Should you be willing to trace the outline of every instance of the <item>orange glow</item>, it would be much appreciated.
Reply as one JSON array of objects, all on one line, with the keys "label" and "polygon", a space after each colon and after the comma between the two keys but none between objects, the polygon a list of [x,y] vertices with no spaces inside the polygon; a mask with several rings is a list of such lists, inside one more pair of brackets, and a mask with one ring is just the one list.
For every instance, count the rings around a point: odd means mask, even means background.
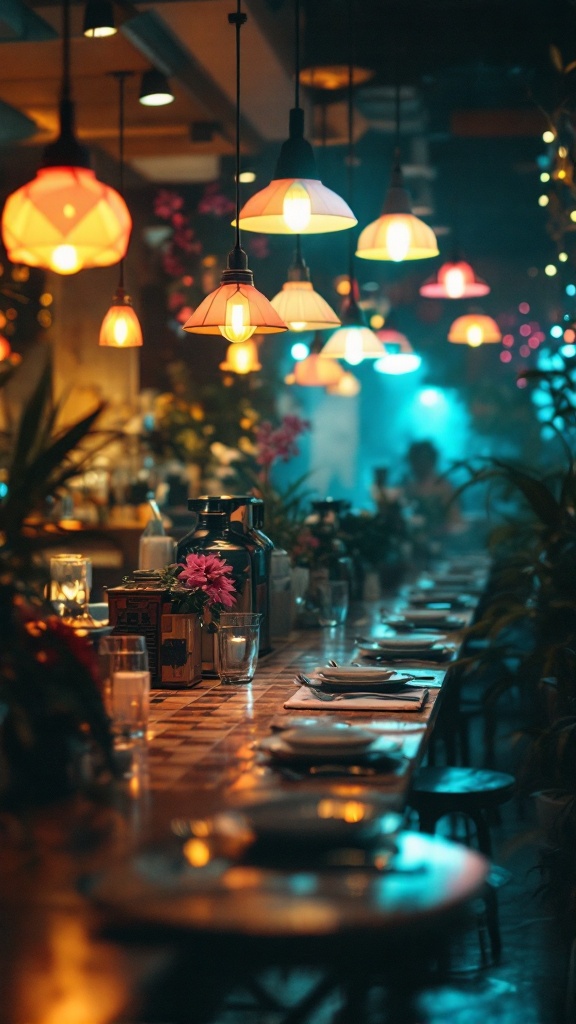
[{"label": "orange glow", "polygon": [[480,314],[470,314],[457,318],[451,325],[448,336],[450,342],[458,344],[466,344],[472,347],[478,347],[483,344],[500,342],[502,336],[499,328],[495,320],[488,316]]},{"label": "orange glow", "polygon": [[195,838],[188,840],[183,847],[183,853],[190,865],[194,867],[202,867],[209,863],[211,857],[210,846],[203,840]]},{"label": "orange glow", "polygon": [[337,361],[323,359],[318,355],[313,353],[303,360],[295,363],[293,374],[294,382],[300,386],[317,387],[328,387],[337,384],[345,372]]},{"label": "orange glow", "polygon": [[102,322],[99,338],[99,345],[105,347],[126,348],[142,346],[143,340],[141,327],[137,316],[131,304],[130,297],[119,291]]},{"label": "orange glow", "polygon": [[0,335],[0,361],[7,359],[11,352],[11,347],[10,343],[4,336]]},{"label": "orange glow", "polygon": [[48,269],[63,275],[73,274],[85,268],[107,266],[117,263],[126,254],[132,225],[128,207],[118,192],[99,181],[92,170],[82,167],[46,167],[39,170],[34,179],[8,197],[2,216],[2,237],[10,259],[14,262]]},{"label": "orange glow", "polygon": [[254,340],[250,339],[245,342],[230,344],[226,353],[225,360],[219,364],[219,368],[224,371],[232,372],[243,375],[252,372],[258,371],[262,369],[258,356],[258,347]]}]

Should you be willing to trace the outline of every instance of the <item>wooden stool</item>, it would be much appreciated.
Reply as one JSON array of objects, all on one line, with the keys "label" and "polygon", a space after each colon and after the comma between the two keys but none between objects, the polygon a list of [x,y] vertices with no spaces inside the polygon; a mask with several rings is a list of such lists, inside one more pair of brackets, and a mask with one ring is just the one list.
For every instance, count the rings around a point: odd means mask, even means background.
[{"label": "wooden stool", "polygon": [[[477,847],[488,858],[492,858],[492,845],[489,816],[497,807],[511,798],[515,784],[515,778],[508,774],[484,769],[449,767],[425,767],[418,772],[408,802],[418,812],[421,831],[433,834],[440,819],[450,814],[463,815],[475,825]],[[501,951],[501,942],[496,889],[489,881],[485,898],[486,922],[493,959],[498,961]]]}]

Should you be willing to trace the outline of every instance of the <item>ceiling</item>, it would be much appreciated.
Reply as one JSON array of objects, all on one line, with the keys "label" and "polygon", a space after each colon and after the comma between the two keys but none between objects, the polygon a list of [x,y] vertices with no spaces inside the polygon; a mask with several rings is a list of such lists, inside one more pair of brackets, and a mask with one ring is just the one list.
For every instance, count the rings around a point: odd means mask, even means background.
[{"label": "ceiling", "polygon": [[[457,194],[462,238],[475,234],[475,250],[505,243],[506,219],[517,225],[516,245],[530,245],[536,224],[546,242],[542,211],[538,209],[536,160],[548,114],[574,91],[576,72],[562,76],[551,61],[551,43],[564,65],[576,58],[576,0],[329,0],[302,0],[302,65],[317,72],[326,64],[346,64],[353,46],[355,63],[369,70],[372,76],[355,93],[355,133],[360,167],[356,183],[359,220],[364,223],[377,213],[386,185],[394,136],[394,87],[402,86],[402,160],[417,210],[441,232],[454,219]],[[153,3],[114,0],[120,31],[113,37],[94,41],[81,36],[85,0],[72,0],[72,72],[78,134],[92,149],[115,159],[118,147],[118,86],[111,73],[123,69],[134,73],[126,82],[126,157],[143,181],[213,181],[234,149],[234,34],[226,18],[235,0],[157,0]],[[2,0],[0,7],[0,148],[13,180],[56,132],[61,69],[60,0]],[[249,21],[243,30],[242,107],[243,162],[269,175],[293,105],[294,0],[244,0]],[[346,188],[344,161],[347,125],[345,90],[304,89],[308,135],[325,150],[318,156],[322,175],[332,188]],[[169,75],[177,99],[168,107],[146,108],[137,103],[141,73],[153,64]],[[465,220],[474,215],[470,197],[487,207],[479,222]],[[14,160],[14,144],[21,146],[19,160]],[[352,32],[349,26],[349,2],[353,12]]]}]

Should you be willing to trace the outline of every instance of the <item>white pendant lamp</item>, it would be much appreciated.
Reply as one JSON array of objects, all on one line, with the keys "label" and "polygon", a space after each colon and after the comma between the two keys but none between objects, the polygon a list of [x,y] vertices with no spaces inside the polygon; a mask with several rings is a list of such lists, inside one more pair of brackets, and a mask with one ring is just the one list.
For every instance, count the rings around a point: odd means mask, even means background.
[{"label": "white pendant lamp", "polygon": [[412,213],[409,192],[404,188],[400,159],[400,86],[396,86],[396,142],[394,162],[390,187],[385,198],[382,216],[363,229],[359,237],[356,255],[363,259],[398,262],[435,257],[439,252],[436,238],[431,228]]},{"label": "white pendant lamp", "polygon": [[348,204],[337,194],[323,185],[319,177],[312,147],[304,137],[304,112],[300,105],[300,0],[294,0],[295,20],[295,106],[290,112],[289,137],[282,147],[273,179],[268,186],[251,197],[240,212],[240,226],[245,230],[276,234],[308,234],[332,232],[351,228],[358,222]]},{"label": "white pendant lamp", "polygon": [[[99,340],[99,345],[105,347],[122,348],[141,347],[143,343],[142,330],[136,313],[133,308],[131,299],[124,287],[124,259],[120,260],[119,282],[110,307],[104,318],[100,329]],[[126,70],[112,73],[117,78],[119,85],[119,156],[120,178],[120,195],[124,194],[124,91],[125,79],[133,73]]]},{"label": "white pendant lamp", "polygon": [[385,355],[374,364],[374,368],[377,372],[389,375],[398,376],[417,371],[422,361],[420,356],[415,352],[407,337],[403,334],[391,328],[385,328],[377,332],[378,338],[385,346]]},{"label": "white pendant lamp", "polygon": [[9,259],[13,262],[46,269],[64,275],[73,274],[85,268],[109,266],[119,262],[126,253],[132,226],[130,215],[123,199],[115,190],[100,182],[90,168],[88,152],[76,139],[74,127],[74,105],[71,98],[70,65],[70,0],[63,0],[63,71],[60,107],[60,133],[57,140],[45,148],[42,165],[33,179],[8,197],[2,215],[1,232]]},{"label": "white pendant lamp", "polygon": [[220,287],[211,292],[199,305],[184,325],[184,330],[190,333],[209,335],[221,335],[232,343],[246,342],[254,333],[265,334],[286,331],[287,327],[267,298],[254,287],[252,271],[248,268],[248,256],[241,246],[239,219],[240,133],[240,29],[247,19],[241,10],[241,0],[237,0],[237,12],[229,16],[229,22],[235,26],[236,40],[236,127],[235,194],[236,198],[235,245],[228,255],[227,266],[222,274]]},{"label": "white pendant lamp", "polygon": [[295,263],[288,270],[288,279],[284,284],[281,291],[271,299],[271,304],[291,331],[297,332],[336,328],[341,322],[336,313],[313,287],[310,278],[310,273],[301,253],[300,235],[297,239]]}]

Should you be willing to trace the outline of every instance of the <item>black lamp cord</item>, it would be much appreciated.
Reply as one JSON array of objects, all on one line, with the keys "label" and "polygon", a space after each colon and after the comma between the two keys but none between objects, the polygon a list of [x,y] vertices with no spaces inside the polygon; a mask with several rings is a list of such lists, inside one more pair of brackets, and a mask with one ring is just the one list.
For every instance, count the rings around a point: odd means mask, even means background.
[{"label": "black lamp cord", "polygon": [[241,249],[241,239],[239,222],[240,204],[240,184],[239,180],[240,174],[240,82],[241,62],[240,34],[241,26],[246,22],[247,17],[241,10],[241,0],[237,0],[237,11],[228,15],[228,21],[235,26],[236,72],[236,111],[235,128],[236,134],[235,155],[236,163],[235,186],[236,225],[235,232],[235,249]]},{"label": "black lamp cord", "polygon": [[[348,38],[349,46],[348,61],[347,116],[348,138],[348,161],[347,176],[348,202],[351,209],[353,209],[354,175],[354,138],[353,131],[354,127],[353,112],[354,47],[354,35],[353,0],[348,0],[347,8],[348,20]],[[354,231],[348,231],[348,271],[351,301],[353,297],[353,290],[354,268],[353,263],[355,247]]]},{"label": "black lamp cord", "polygon": [[295,0],[294,4],[295,26],[294,24],[295,44],[295,108],[300,108],[300,0]]},{"label": "black lamp cord", "polygon": [[70,0],[62,0],[62,68],[63,72],[62,83],[61,100],[69,102],[71,98],[70,65]]}]

